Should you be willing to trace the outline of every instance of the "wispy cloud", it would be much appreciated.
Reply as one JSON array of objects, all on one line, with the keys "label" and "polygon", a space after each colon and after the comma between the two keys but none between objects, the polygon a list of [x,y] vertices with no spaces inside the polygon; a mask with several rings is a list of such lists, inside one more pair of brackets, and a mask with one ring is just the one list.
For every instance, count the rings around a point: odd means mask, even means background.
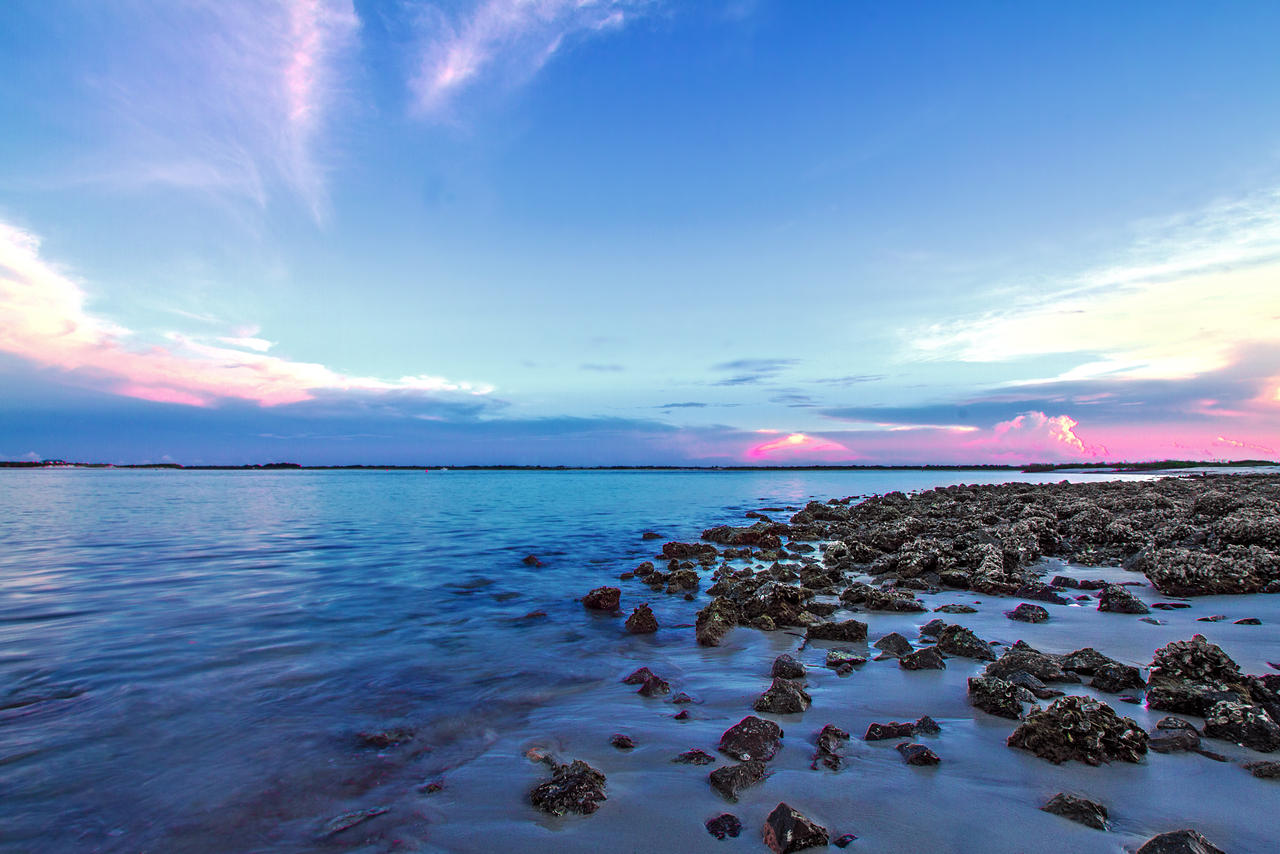
[{"label": "wispy cloud", "polygon": [[488,385],[457,382],[427,374],[388,380],[344,374],[317,363],[296,361],[267,354],[272,342],[256,337],[205,339],[171,332],[163,336],[166,344],[144,343],[141,335],[93,314],[86,306],[86,293],[74,279],[40,257],[38,238],[27,232],[0,222],[0,351],[13,354],[36,364],[63,371],[80,383],[128,397],[193,406],[209,406],[228,399],[240,399],[266,406],[297,403],[339,394],[372,395],[416,394],[429,396],[446,394],[485,395],[493,390]]},{"label": "wispy cloud", "polygon": [[613,373],[625,371],[625,369],[622,365],[609,363],[608,364],[596,363],[584,363],[580,365],[580,369],[587,371]]},{"label": "wispy cloud", "polygon": [[739,359],[714,365],[713,370],[724,372],[732,372],[731,376],[715,381],[711,385],[722,386],[732,386],[756,384],[771,379],[788,368],[798,364],[798,360],[790,359]]},{"label": "wispy cloud", "polygon": [[523,82],[533,76],[571,39],[619,29],[654,3],[650,0],[481,0],[453,17],[435,8],[424,19],[425,38],[419,70],[413,84],[417,110],[437,117],[447,113],[460,93],[486,79],[497,79],[507,84]]},{"label": "wispy cloud", "polygon": [[117,45],[112,67],[93,79],[109,126],[103,162],[92,164],[85,179],[130,188],[161,185],[245,198],[264,206],[278,185],[298,196],[316,220],[323,220],[328,209],[325,132],[335,100],[344,87],[343,68],[360,26],[351,0],[248,0],[232,3],[200,1],[178,4],[142,4],[135,17],[112,22],[128,30],[128,42]]}]

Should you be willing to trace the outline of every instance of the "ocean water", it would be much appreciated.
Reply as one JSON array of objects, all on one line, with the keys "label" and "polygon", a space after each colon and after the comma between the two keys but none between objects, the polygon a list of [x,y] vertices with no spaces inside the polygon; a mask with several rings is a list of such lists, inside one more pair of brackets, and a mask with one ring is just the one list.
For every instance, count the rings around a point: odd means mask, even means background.
[{"label": "ocean water", "polygon": [[[905,673],[893,662],[870,662],[848,678],[811,666],[809,712],[776,718],[788,733],[769,779],[729,805],[706,785],[707,768],[671,764],[670,757],[696,746],[712,752],[721,732],[749,712],[774,656],[800,647],[796,635],[736,629],[720,649],[697,648],[690,624],[707,597],[689,603],[616,578],[655,553],[662,541],[641,541],[645,529],[686,541],[753,508],[799,506],[810,499],[979,482],[1057,480],[1065,476],[964,472],[223,472],[38,470],[0,472],[0,852],[455,851],[759,851],[762,818],[784,800],[839,833],[858,834],[853,850],[884,852],[1118,852],[1157,832],[1194,825],[1227,851],[1273,851],[1280,785],[1196,755],[1151,755],[1141,766],[1057,767],[1003,745],[1014,724],[969,709],[963,686],[978,664],[954,658],[943,672]],[[987,599],[977,614],[951,617],[989,639],[1063,652],[1087,645],[1142,666],[1158,646],[1200,631],[1257,674],[1280,659],[1280,596],[1201,598],[1156,626],[1085,607],[1051,607],[1053,620],[1033,627],[1003,618],[1011,600]],[[592,817],[549,818],[532,809],[525,795],[546,773],[522,754],[534,745],[589,762],[608,774],[608,799]],[[939,719],[944,732],[928,742],[944,759],[936,770],[905,767],[890,742],[860,742],[867,723],[924,715]],[[606,582],[623,588],[623,608],[650,601],[664,629],[652,636],[630,637],[615,617],[587,612],[574,599]],[[1107,802],[1115,828],[1104,834],[1038,811],[1040,803],[1064,789]],[[669,699],[643,699],[619,679],[644,664],[696,698],[689,721],[675,721]],[[839,773],[810,770],[811,741],[825,722],[854,733]],[[928,615],[868,614],[872,639],[894,630],[913,638]],[[413,740],[384,750],[361,746],[357,732],[411,727]],[[742,837],[716,842],[703,821],[727,810],[743,819]],[[329,836],[326,821],[369,807],[386,813]],[[1194,622],[1209,613],[1261,617],[1263,626]],[[1162,714],[1121,703],[1116,708],[1149,728]],[[1135,579],[1122,571],[1057,566],[1051,571]],[[637,749],[622,753],[607,743],[615,731],[635,737]],[[1209,743],[1233,759],[1265,758],[1233,745]],[[953,593],[927,597],[931,605],[984,598]],[[819,666],[827,645],[796,653]],[[520,562],[529,553],[544,560],[539,569]]]}]

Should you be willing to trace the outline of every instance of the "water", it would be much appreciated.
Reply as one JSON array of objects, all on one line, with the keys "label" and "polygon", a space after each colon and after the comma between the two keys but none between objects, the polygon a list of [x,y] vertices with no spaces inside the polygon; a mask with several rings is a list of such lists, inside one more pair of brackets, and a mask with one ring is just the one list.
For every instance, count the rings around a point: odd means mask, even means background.
[{"label": "water", "polygon": [[[221,472],[39,470],[0,472],[0,851],[550,851],[761,850],[759,823],[779,800],[789,801],[865,851],[1108,851],[1174,827],[1195,826],[1228,851],[1268,851],[1280,786],[1198,756],[1150,756],[1142,766],[1055,767],[1002,744],[1013,725],[969,710],[963,683],[978,667],[954,658],[944,673],[904,673],[891,662],[871,662],[849,678],[812,668],[810,712],[779,719],[788,733],[770,779],[729,806],[706,786],[706,769],[670,764],[671,756],[695,746],[712,751],[721,731],[747,713],[774,656],[799,646],[793,635],[736,630],[721,649],[698,648],[687,625],[700,605],[614,579],[656,551],[638,535],[651,528],[671,539],[694,539],[706,525],[741,521],[743,511],[827,497],[1009,479],[1005,472]],[[1143,666],[1158,645],[1201,631],[1253,673],[1280,659],[1280,596],[1200,599],[1191,610],[1157,614],[1169,625],[1153,626],[1083,608],[1052,608],[1054,620],[1038,626],[1010,623],[1000,613],[1014,603],[990,599],[973,615],[954,618],[990,640],[1025,640],[1055,653],[1087,645]],[[851,742],[847,769],[837,774],[809,770],[811,738],[828,721],[860,735],[871,720],[906,719],[928,713],[942,722],[939,769],[908,768],[888,743]],[[590,762],[608,775],[608,801],[590,818],[551,819],[529,808],[524,795],[544,774],[521,754],[535,744]],[[611,581],[623,587],[624,607],[650,600],[664,629],[653,637],[629,637],[616,618],[586,612],[573,598]],[[1116,832],[1100,834],[1038,811],[1037,806],[1061,788],[1091,795],[1111,805]],[[644,663],[698,699],[689,722],[674,721],[672,704],[638,697],[618,679]],[[397,726],[415,729],[412,742],[381,750],[360,746],[356,733]],[[727,809],[744,819],[743,837],[717,843],[701,822]],[[331,838],[322,835],[326,820],[370,806],[388,812]],[[872,614],[871,638],[896,630],[914,638],[920,616]],[[1206,613],[1261,617],[1264,626],[1196,623]],[[624,754],[607,745],[613,732],[628,732],[640,746]],[[1118,709],[1148,727],[1161,715],[1120,703]],[[1249,752],[1214,741],[1214,749],[1242,758]],[[520,563],[531,552],[546,562],[540,569]],[[930,604],[975,598],[941,593]],[[445,782],[439,793],[420,791],[432,779]],[[821,662],[817,645],[803,656]]]}]

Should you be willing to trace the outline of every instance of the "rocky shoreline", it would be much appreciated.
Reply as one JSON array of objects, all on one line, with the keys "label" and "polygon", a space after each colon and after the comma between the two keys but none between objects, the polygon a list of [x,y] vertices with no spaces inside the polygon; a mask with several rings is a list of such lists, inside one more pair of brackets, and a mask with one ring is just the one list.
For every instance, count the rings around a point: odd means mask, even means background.
[{"label": "rocky shoreline", "polygon": [[[1228,761],[1211,747],[1216,739],[1265,755],[1280,750],[1280,673],[1246,675],[1223,649],[1200,634],[1158,646],[1146,668],[1128,664],[1085,645],[1069,653],[1045,653],[1022,641],[1004,647],[929,612],[920,596],[948,592],[993,597],[1011,623],[1034,625],[1055,619],[1055,607],[1086,607],[1128,619],[1161,622],[1127,587],[1147,583],[1169,598],[1280,592],[1280,476],[1214,475],[1142,481],[943,487],[925,492],[812,501],[781,522],[781,508],[750,512],[752,525],[708,527],[699,542],[665,541],[659,554],[620,576],[624,586],[592,589],[581,601],[587,609],[626,616],[625,630],[639,635],[665,630],[688,632],[690,643],[713,648],[740,630],[794,634],[797,652],[759,663],[772,681],[749,707],[761,716],[825,713],[810,694],[800,653],[825,647],[824,665],[843,677],[875,658],[910,672],[944,669],[956,659],[983,669],[967,680],[968,701],[974,715],[1009,720],[1008,746],[1055,764],[1144,763],[1148,753],[1198,752],[1207,761]],[[748,714],[724,732],[716,747],[727,763],[698,747],[671,759],[692,765],[717,764],[706,783],[731,804],[742,790],[763,783],[786,732],[772,720]],[[705,822],[710,836],[721,840],[753,827],[768,848],[778,853],[855,842],[852,834],[834,836],[783,799],[766,817],[723,814]],[[579,758],[562,763],[537,750],[531,758],[548,763],[552,776],[532,789],[531,803],[551,814],[594,813],[607,798],[606,775]],[[904,764],[926,768],[946,762],[946,731],[927,716],[913,723],[875,722],[863,740],[895,739]],[[643,590],[696,600],[705,588],[706,601],[687,628],[661,627],[647,602],[625,603]],[[1104,832],[1108,827],[1108,805],[1059,791],[1040,808]],[[1142,843],[1139,854],[1221,851],[1192,828],[1173,828]],[[828,723],[814,737],[813,769],[841,769],[849,733]],[[1122,567],[1135,575],[1133,582],[1046,575],[1047,558],[1085,567]],[[921,614],[915,640],[896,632],[874,637],[858,614]],[[693,702],[659,674],[644,666],[625,679],[644,697]],[[1085,685],[1120,702],[1168,712],[1149,732],[1098,697],[1076,691]],[[1260,781],[1280,777],[1280,763],[1257,755],[1239,764]],[[951,603],[932,609],[946,616],[974,613],[972,604]],[[1182,609],[1187,601],[1152,602],[1157,610]]]}]

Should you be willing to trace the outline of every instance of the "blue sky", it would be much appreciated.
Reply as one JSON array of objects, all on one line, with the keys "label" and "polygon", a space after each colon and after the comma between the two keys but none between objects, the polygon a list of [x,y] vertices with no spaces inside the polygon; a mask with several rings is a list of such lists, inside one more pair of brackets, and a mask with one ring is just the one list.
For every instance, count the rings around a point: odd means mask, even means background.
[{"label": "blue sky", "polygon": [[1033,4],[607,0],[128,2],[18,2],[0,8],[0,384],[0,458],[55,457],[117,461],[547,463],[933,462],[1280,455],[1280,111],[1279,7],[1270,3]]}]

